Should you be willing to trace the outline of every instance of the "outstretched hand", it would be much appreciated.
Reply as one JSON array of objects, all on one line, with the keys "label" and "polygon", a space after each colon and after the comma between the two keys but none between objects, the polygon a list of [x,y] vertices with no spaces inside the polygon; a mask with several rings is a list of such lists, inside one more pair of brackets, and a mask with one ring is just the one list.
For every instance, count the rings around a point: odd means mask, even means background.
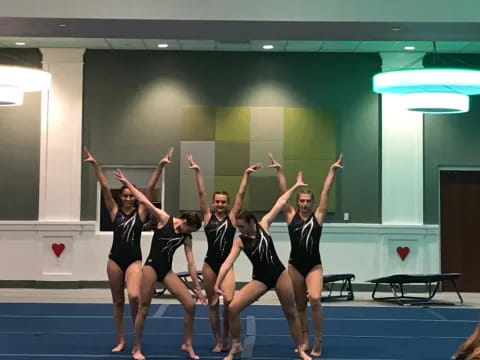
[{"label": "outstretched hand", "polygon": [[303,181],[303,174],[300,170],[297,174],[297,177],[296,182],[294,186],[296,188],[304,186],[308,186],[308,184],[305,184]]},{"label": "outstretched hand", "polygon": [[162,166],[163,166],[171,162],[171,158],[174,148],[172,147],[170,147],[167,152],[165,156],[159,161],[159,165]]},{"label": "outstretched hand", "polygon": [[269,168],[280,169],[282,169],[282,165],[274,159],[273,155],[272,153],[268,153],[269,159],[270,157],[271,165],[269,165]]},{"label": "outstretched hand", "polygon": [[336,162],[331,165],[331,168],[335,170],[339,168],[343,168],[342,162],[343,160],[343,154],[340,154],[340,155]]},{"label": "outstretched hand", "polygon": [[257,170],[263,166],[263,164],[261,163],[256,163],[245,170],[247,174],[250,174],[257,171]]},{"label": "outstretched hand", "polygon": [[85,146],[84,145],[83,150],[85,157],[84,162],[95,164],[97,164],[97,162],[95,158],[93,156],[89,151],[87,147]]},{"label": "outstretched hand", "polygon": [[117,180],[123,184],[126,184],[128,181],[129,180],[125,177],[120,169],[116,169],[113,173],[114,176],[116,180]]},{"label": "outstretched hand", "polygon": [[192,155],[188,155],[187,158],[187,160],[189,164],[189,168],[195,170],[200,170],[200,169],[199,165],[194,162]]}]

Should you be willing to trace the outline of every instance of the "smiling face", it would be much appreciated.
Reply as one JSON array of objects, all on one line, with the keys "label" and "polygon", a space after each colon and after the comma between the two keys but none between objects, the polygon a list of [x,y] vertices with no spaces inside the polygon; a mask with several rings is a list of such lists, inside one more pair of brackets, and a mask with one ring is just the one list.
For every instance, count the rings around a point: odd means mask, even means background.
[{"label": "smiling face", "polygon": [[229,199],[227,194],[225,193],[215,193],[212,200],[212,207],[215,213],[221,214],[225,214],[227,210],[229,203]]},{"label": "smiling face", "polygon": [[129,189],[125,187],[121,191],[120,197],[121,203],[123,207],[128,208],[134,207],[136,199],[135,197]]}]

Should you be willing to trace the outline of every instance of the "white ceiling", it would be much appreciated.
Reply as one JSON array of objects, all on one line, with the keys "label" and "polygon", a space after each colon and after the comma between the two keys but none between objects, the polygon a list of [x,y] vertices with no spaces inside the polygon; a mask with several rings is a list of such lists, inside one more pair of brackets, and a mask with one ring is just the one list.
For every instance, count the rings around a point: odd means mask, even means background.
[{"label": "white ceiling", "polygon": [[[78,38],[0,37],[0,47],[11,48],[25,47],[30,48],[76,48],[99,49],[130,50],[153,50],[164,51],[175,50],[198,51],[265,51],[288,52],[353,52],[357,53],[382,52],[392,52],[405,51],[404,46],[414,46],[416,52],[432,52],[434,43],[430,41],[338,41],[266,40],[256,40],[237,42],[232,42],[208,40],[148,39],[84,38]],[[480,42],[456,41],[441,41],[436,43],[438,53],[480,53]],[[265,44],[273,44],[275,49],[269,50],[262,49]],[[165,49],[161,49],[156,46],[161,43],[166,43],[170,46]],[[24,46],[15,45],[18,42],[24,42]]]}]

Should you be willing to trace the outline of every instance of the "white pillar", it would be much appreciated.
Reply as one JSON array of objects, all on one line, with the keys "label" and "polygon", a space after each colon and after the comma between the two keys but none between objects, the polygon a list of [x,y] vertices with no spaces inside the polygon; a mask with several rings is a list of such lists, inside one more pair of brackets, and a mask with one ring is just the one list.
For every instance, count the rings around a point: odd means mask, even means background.
[{"label": "white pillar", "polygon": [[[401,106],[401,95],[386,94],[382,96],[382,224],[423,224],[423,114],[406,110]],[[396,70],[415,67],[422,67],[422,60],[425,53],[381,53],[383,71]]]},{"label": "white pillar", "polygon": [[52,82],[50,90],[42,94],[41,140],[40,164],[39,201],[39,221],[80,221],[81,181],[81,163],[82,115],[83,81],[83,57],[84,49],[40,49],[43,56],[43,69],[52,73]]}]

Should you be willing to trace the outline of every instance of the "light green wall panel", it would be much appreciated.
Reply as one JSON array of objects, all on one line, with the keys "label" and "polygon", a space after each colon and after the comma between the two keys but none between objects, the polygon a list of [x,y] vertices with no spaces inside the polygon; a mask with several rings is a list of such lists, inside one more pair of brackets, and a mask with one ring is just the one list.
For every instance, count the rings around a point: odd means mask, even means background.
[{"label": "light green wall panel", "polygon": [[331,159],[335,157],[335,146],[336,142],[335,125],[333,118],[328,112],[320,109],[296,108],[285,108],[285,125],[284,148],[284,156],[285,160],[307,159]]},{"label": "light green wall panel", "polygon": [[269,152],[273,154],[275,159],[283,165],[283,141],[250,141],[250,161],[251,165],[257,162],[261,162],[264,166],[258,170],[256,175],[261,176],[271,176],[276,172],[268,167],[271,163],[268,154]]},{"label": "light green wall panel", "polygon": [[[214,181],[214,191],[226,191],[229,195],[230,203],[229,207],[232,208],[234,200],[238,190],[243,174],[241,176],[215,176]],[[249,199],[248,192],[246,190],[242,206],[242,208],[248,208]]]},{"label": "light green wall panel", "polygon": [[215,120],[216,112],[215,107],[191,106],[182,107],[181,122],[181,140],[215,140]]},{"label": "light green wall panel", "polygon": [[284,107],[250,107],[250,141],[279,141],[283,142],[284,136]]},{"label": "light green wall panel", "polygon": [[[285,160],[284,171],[287,178],[287,186],[289,187],[293,185],[296,180],[296,178],[298,171],[303,171],[303,180],[314,193],[316,202],[315,207],[318,206],[319,199],[323,186],[324,181],[331,165],[336,160],[333,159],[329,160]],[[328,208],[329,212],[334,212],[336,208],[336,195],[335,184],[334,182],[329,194],[329,206]],[[294,196],[292,196],[291,204],[295,204]]]},{"label": "light green wall panel", "polygon": [[231,142],[217,141],[215,148],[215,174],[219,176],[237,176],[242,175],[245,169],[249,167],[249,144],[247,143]]},{"label": "light green wall panel", "polygon": [[189,165],[187,161],[187,156],[192,155],[195,162],[200,166],[202,174],[205,176],[211,176],[215,175],[215,141],[180,141],[180,174],[194,177],[193,176],[193,170],[189,168]]},{"label": "light green wall panel", "polygon": [[218,141],[241,142],[250,142],[250,111],[248,107],[217,107],[216,110],[215,139]]},{"label": "light green wall panel", "polygon": [[252,176],[249,182],[248,192],[249,196],[249,205],[248,209],[252,211],[257,211],[264,212],[269,211],[272,207],[280,194],[279,193],[277,183],[277,178],[274,176]]}]

